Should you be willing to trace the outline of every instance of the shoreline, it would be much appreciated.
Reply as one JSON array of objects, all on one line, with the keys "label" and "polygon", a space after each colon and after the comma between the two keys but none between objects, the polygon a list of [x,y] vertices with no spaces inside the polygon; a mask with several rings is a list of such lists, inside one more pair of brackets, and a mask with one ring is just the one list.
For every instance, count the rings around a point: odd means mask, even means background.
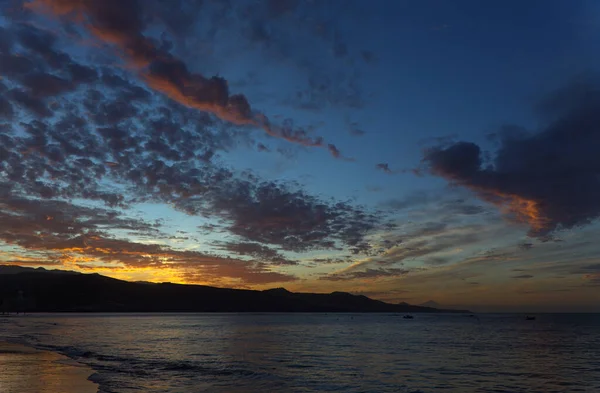
[{"label": "shoreline", "polygon": [[97,393],[100,386],[89,379],[95,372],[92,368],[77,362],[60,353],[36,349],[24,345],[0,341],[0,392],[5,393]]}]

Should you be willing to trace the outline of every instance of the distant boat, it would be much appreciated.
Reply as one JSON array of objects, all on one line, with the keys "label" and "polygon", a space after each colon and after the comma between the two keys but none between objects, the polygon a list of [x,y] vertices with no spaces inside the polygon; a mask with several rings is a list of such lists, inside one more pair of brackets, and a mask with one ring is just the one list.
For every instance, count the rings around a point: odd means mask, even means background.
[{"label": "distant boat", "polygon": [[406,319],[413,319],[415,318],[411,315],[404,315],[403,318]]},{"label": "distant boat", "polygon": [[534,320],[537,318],[534,316],[526,316],[526,320]]}]

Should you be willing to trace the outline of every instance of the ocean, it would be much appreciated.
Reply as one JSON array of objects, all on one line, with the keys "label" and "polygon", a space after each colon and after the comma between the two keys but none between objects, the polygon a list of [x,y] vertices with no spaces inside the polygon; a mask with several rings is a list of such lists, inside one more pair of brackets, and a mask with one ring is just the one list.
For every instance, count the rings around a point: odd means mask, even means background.
[{"label": "ocean", "polygon": [[392,314],[49,314],[0,318],[0,339],[66,355],[94,369],[91,379],[98,384],[101,393],[291,392],[449,392],[600,392],[600,314],[541,314],[534,320],[526,320],[524,315],[498,314],[478,314],[473,317],[456,314],[414,314],[414,320]]}]

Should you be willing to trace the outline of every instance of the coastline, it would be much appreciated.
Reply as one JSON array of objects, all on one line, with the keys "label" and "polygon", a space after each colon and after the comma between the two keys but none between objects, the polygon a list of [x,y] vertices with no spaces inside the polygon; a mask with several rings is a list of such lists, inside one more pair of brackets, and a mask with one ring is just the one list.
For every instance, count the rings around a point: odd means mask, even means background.
[{"label": "coastline", "polygon": [[78,363],[59,353],[44,351],[22,345],[0,341],[0,392],[5,393],[97,393],[100,386],[88,379],[94,372],[94,370],[82,364]]}]

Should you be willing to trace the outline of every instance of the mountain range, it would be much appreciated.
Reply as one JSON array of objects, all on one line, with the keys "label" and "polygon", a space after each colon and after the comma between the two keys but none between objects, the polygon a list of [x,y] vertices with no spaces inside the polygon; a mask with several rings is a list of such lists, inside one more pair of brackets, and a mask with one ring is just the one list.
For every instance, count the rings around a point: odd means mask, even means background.
[{"label": "mountain range", "polygon": [[412,312],[462,312],[458,310],[442,310],[437,308],[405,304],[392,304],[344,292],[334,292],[326,294],[314,293],[294,293],[282,288],[278,288],[260,291],[255,290],[220,288],[210,286],[164,283],[129,282],[95,274],[84,274],[72,271],[37,269],[15,266],[0,265],[0,311],[52,312],[398,312],[403,313]]}]

